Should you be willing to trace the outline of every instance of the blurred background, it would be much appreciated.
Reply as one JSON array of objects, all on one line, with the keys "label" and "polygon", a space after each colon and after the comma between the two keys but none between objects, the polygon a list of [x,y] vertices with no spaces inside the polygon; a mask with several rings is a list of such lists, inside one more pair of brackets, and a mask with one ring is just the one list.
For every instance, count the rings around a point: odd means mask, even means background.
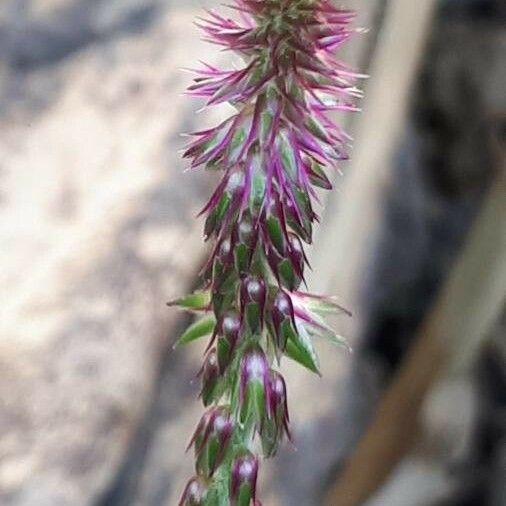
[{"label": "blurred background", "polygon": [[[1,0],[0,9],[0,506],[174,506],[193,465],[184,448],[201,412],[193,379],[203,352],[199,345],[175,353],[170,348],[189,318],[166,308],[164,302],[193,288],[205,254],[197,212],[216,180],[203,172],[183,172],[180,134],[217,122],[226,111],[218,109],[195,114],[202,104],[180,96],[191,77],[178,70],[201,59],[228,66],[230,57],[203,43],[192,22],[204,7],[218,6],[214,0]],[[262,499],[267,506],[506,506],[506,192],[505,177],[506,93],[506,4],[500,0],[349,0],[346,4],[359,11],[357,25],[370,29],[347,47],[342,58],[372,77],[363,83],[366,93],[362,114],[342,119],[355,137],[353,161],[344,166],[335,193],[323,197],[326,205],[312,257],[311,289],[336,294],[355,316],[334,322],[354,347],[353,354],[321,346],[322,380],[285,363],[296,449],[287,445],[275,461],[264,464],[261,476]]]}]

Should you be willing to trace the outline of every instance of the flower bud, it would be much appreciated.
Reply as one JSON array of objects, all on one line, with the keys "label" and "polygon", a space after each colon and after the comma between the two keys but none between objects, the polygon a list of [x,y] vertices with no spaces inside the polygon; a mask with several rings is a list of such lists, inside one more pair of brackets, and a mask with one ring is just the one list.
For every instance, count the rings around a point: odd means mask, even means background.
[{"label": "flower bud", "polygon": [[286,253],[287,242],[286,237],[287,234],[283,208],[278,198],[276,197],[269,202],[265,215],[265,231],[266,241],[283,257]]},{"label": "flower bud", "polygon": [[298,236],[292,233],[289,233],[289,256],[290,260],[295,272],[299,278],[303,279],[304,267],[306,259],[302,243]]},{"label": "flower bud", "polygon": [[243,243],[249,248],[253,248],[256,242],[257,236],[257,232],[251,216],[247,211],[243,216],[237,227],[237,234],[239,242]]},{"label": "flower bud", "polygon": [[267,259],[270,267],[274,275],[280,284],[292,291],[296,290],[301,285],[302,277],[298,274],[291,261],[291,254],[287,258],[280,255],[273,246],[268,246],[267,251]]},{"label": "flower bud", "polygon": [[313,161],[309,166],[307,164],[308,170],[308,175],[311,183],[314,185],[327,190],[331,190],[333,188],[332,184],[325,173],[322,167],[317,163]]},{"label": "flower bud", "polygon": [[224,176],[218,187],[208,203],[201,212],[201,214],[209,213],[204,228],[204,234],[207,239],[214,234],[217,238],[220,236],[224,226],[228,224],[233,218],[237,212],[245,189],[245,185],[244,174],[239,170]]},{"label": "flower bud", "polygon": [[232,286],[236,281],[233,268],[233,246],[230,238],[226,238],[219,243],[216,248],[213,261],[212,284],[212,304],[217,320],[221,317],[223,313],[231,307],[234,301]]},{"label": "flower bud", "polygon": [[192,477],[187,484],[184,491],[178,506],[204,506],[206,499],[208,490],[208,486],[204,479],[200,477]]},{"label": "flower bud", "polygon": [[231,506],[248,506],[256,504],[256,490],[258,470],[258,460],[254,455],[248,452],[247,454],[236,458],[232,465],[231,484],[230,496],[231,502]]},{"label": "flower bud", "polygon": [[219,386],[220,380],[220,374],[216,349],[213,348],[207,355],[203,366],[199,374],[202,379],[202,387],[200,395],[202,398],[204,405],[207,406],[213,402]]},{"label": "flower bud", "polygon": [[239,394],[240,408],[240,417],[243,422],[253,417],[258,427],[260,427],[265,416],[270,416],[270,388],[269,379],[270,367],[266,355],[260,347],[253,347],[245,352],[240,362],[240,390]]},{"label": "flower bud", "polygon": [[285,211],[288,225],[308,244],[312,244],[312,222],[317,219],[317,217],[312,208],[309,196],[303,190],[296,189],[294,198],[287,199],[285,207]]},{"label": "flower bud", "polygon": [[270,377],[271,399],[270,397],[271,405],[271,411],[274,415],[280,429],[285,431],[285,432],[290,439],[290,434],[288,429],[289,417],[287,399],[287,394],[286,383],[282,375],[275,371],[271,371]]},{"label": "flower bud", "polygon": [[275,371],[271,371],[269,379],[270,389],[270,410],[272,414],[271,418],[265,420],[260,433],[265,457],[273,456],[276,452],[280,443],[285,435],[291,440],[291,435],[289,431],[289,416],[288,412],[286,384],[282,375]]},{"label": "flower bud", "polygon": [[244,274],[248,272],[256,245],[258,236],[253,220],[249,212],[245,212],[245,213],[234,229],[233,236],[233,241],[235,245],[234,250],[234,258],[236,270],[241,274]]},{"label": "flower bud", "polygon": [[214,288],[219,289],[225,280],[229,273],[233,258],[233,247],[230,238],[224,238],[217,246],[214,255],[213,272]]},{"label": "flower bud", "polygon": [[235,312],[227,312],[220,319],[217,326],[218,338],[217,348],[219,369],[222,374],[231,362],[232,356],[239,340],[241,328],[241,317]]},{"label": "flower bud", "polygon": [[223,221],[225,214],[230,206],[231,200],[231,196],[227,194],[223,194],[216,197],[217,200],[215,208],[211,210],[205,222],[204,229],[204,234],[205,240],[208,240],[213,234],[218,235],[219,231],[219,226]]},{"label": "flower bud", "polygon": [[204,414],[198,425],[190,443],[189,447],[194,445],[197,464],[197,471],[202,474],[211,477],[219,466],[223,459],[229,446],[234,427],[233,421],[227,409],[222,407],[218,407],[211,409]]},{"label": "flower bud", "polygon": [[261,331],[263,327],[264,314],[267,292],[265,281],[263,279],[252,276],[245,277],[241,284],[240,296],[241,302],[241,313],[253,333]]},{"label": "flower bud", "polygon": [[286,292],[279,290],[275,296],[272,305],[270,313],[271,315],[275,339],[277,348],[282,352],[284,352],[289,335],[295,331],[295,321],[293,304],[290,296]]}]

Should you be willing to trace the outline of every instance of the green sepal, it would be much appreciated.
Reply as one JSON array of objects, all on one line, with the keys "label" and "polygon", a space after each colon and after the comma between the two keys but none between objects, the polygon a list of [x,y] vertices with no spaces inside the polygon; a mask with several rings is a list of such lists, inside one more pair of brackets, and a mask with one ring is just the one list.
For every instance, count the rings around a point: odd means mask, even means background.
[{"label": "green sepal", "polygon": [[300,285],[302,280],[296,273],[291,263],[288,259],[284,259],[283,261],[278,264],[278,272],[281,281],[283,285],[291,291],[296,290]]},{"label": "green sepal", "polygon": [[252,498],[252,492],[251,487],[248,483],[244,483],[239,487],[239,491],[237,499],[234,504],[236,506],[250,506]]},{"label": "green sepal", "polygon": [[216,459],[219,451],[219,442],[216,437],[210,437],[205,446],[201,451],[197,458],[196,465],[196,469],[198,473],[210,477],[212,472],[215,468]]},{"label": "green sepal", "polygon": [[225,293],[221,291],[217,291],[213,293],[212,304],[213,302],[213,310],[216,317],[218,319],[227,311],[233,307],[235,300],[235,293],[231,290]]},{"label": "green sepal", "polygon": [[268,419],[268,418],[263,421],[261,435],[261,439],[263,454],[265,458],[269,458],[275,455],[279,446],[279,437],[278,439],[279,432],[276,425],[274,418]]},{"label": "green sepal", "polygon": [[261,312],[259,304],[255,303],[248,303],[245,307],[245,315],[246,321],[252,333],[254,333],[260,330],[262,318]]},{"label": "green sepal", "polygon": [[188,344],[205,336],[210,335],[213,331],[216,324],[216,318],[212,315],[199,320],[198,320],[189,326],[176,343],[174,347],[177,347]]},{"label": "green sepal", "polygon": [[205,501],[205,506],[230,506],[230,467],[222,464],[214,476],[207,494]]},{"label": "green sepal", "polygon": [[252,381],[246,386],[244,403],[241,409],[240,418],[242,423],[246,423],[249,421],[253,421],[258,425],[260,425],[265,415],[266,407],[265,405],[266,401],[264,393],[264,384],[260,381]]},{"label": "green sepal", "polygon": [[202,389],[201,394],[202,401],[205,407],[210,406],[213,402],[217,401],[221,398],[223,393],[224,383],[221,378],[216,380],[213,384],[203,385]]},{"label": "green sepal", "polygon": [[260,208],[263,202],[266,188],[266,183],[265,176],[260,158],[260,156],[254,156],[254,168],[251,182],[250,201],[250,205],[252,209]]},{"label": "green sepal", "polygon": [[231,348],[229,343],[225,337],[219,337],[217,344],[217,352],[219,368],[221,373],[223,373],[230,363],[231,359]]},{"label": "green sepal", "polygon": [[251,71],[245,85],[244,86],[244,90],[260,82],[270,70],[271,63],[268,58],[264,58],[260,64],[254,66]]},{"label": "green sepal", "polygon": [[281,325],[281,337],[282,341],[283,342],[279,343],[281,350],[284,350],[286,348],[288,340],[293,336],[297,334],[293,328],[291,320],[285,320]]},{"label": "green sepal", "polygon": [[261,115],[260,130],[260,137],[262,144],[265,144],[272,133],[272,129],[273,117],[272,113],[268,111],[263,111]]},{"label": "green sepal", "polygon": [[228,159],[231,164],[237,162],[237,158],[240,153],[244,143],[247,137],[246,131],[244,127],[239,127],[235,132],[232,138],[229,149],[229,155]]},{"label": "green sepal", "polygon": [[318,163],[314,162],[312,164],[312,170],[309,175],[310,182],[314,185],[323,189],[329,190],[332,189],[332,185],[326,174],[321,166]]},{"label": "green sepal", "polygon": [[[224,264],[218,256],[214,261],[213,266],[212,279],[213,279],[215,291],[222,293],[226,293],[227,291],[225,285],[230,282],[230,278],[236,276],[232,276],[234,273],[232,267],[228,264]],[[214,292],[213,297],[214,299]]]},{"label": "green sepal", "polygon": [[232,199],[232,195],[228,192],[224,192],[222,196],[215,209],[211,212],[206,220],[204,228],[204,233],[205,237],[210,237],[215,230],[218,223],[222,221],[226,213],[230,206]]},{"label": "green sepal", "polygon": [[312,235],[310,234],[308,235],[307,231],[302,227],[301,227],[299,223],[288,216],[287,218],[287,222],[291,229],[301,238],[308,244],[311,244],[312,239]]},{"label": "green sepal", "polygon": [[281,134],[278,139],[281,155],[282,162],[286,172],[292,181],[296,182],[298,178],[298,171],[297,162],[291,144],[284,134]]},{"label": "green sepal", "polygon": [[232,267],[230,267],[225,273],[220,284],[219,288],[219,292],[223,294],[230,294],[231,292],[235,292],[235,288],[237,284],[238,280],[237,281],[237,276]]},{"label": "green sepal", "polygon": [[294,193],[296,202],[301,214],[302,222],[302,232],[303,232],[301,236],[307,243],[311,243],[312,239],[312,209],[309,195],[304,191],[296,188]]},{"label": "green sepal", "polygon": [[286,243],[284,234],[281,225],[279,221],[276,217],[272,216],[267,219],[267,229],[269,237],[277,251],[282,255],[285,253],[286,247]]},{"label": "green sepal", "polygon": [[295,198],[295,203],[299,211],[301,223],[298,222],[293,216],[287,215],[287,220],[288,224],[295,233],[308,244],[311,244],[312,240],[312,225],[313,213],[311,205],[310,198],[306,192],[296,187],[292,190]]},{"label": "green sepal", "polygon": [[245,244],[238,244],[234,250],[234,255],[235,265],[236,269],[240,274],[248,272],[249,264],[250,252],[248,248]]},{"label": "green sepal", "polygon": [[232,200],[232,195],[229,194],[231,193],[225,192],[221,197],[220,201],[216,207],[216,217],[218,221],[221,221],[225,215],[229,207]]},{"label": "green sepal", "polygon": [[306,118],[305,125],[312,134],[318,139],[323,142],[327,144],[331,144],[325,128],[325,127],[312,116],[307,116]]}]

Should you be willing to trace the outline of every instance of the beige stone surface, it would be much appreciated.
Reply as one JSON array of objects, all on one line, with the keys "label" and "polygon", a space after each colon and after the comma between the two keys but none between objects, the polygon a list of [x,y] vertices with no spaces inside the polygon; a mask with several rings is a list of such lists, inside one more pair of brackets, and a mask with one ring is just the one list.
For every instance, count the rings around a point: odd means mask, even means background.
[{"label": "beige stone surface", "polygon": [[[22,102],[13,105],[0,122],[0,432],[0,504],[7,506],[74,506],[94,504],[117,475],[149,404],[163,353],[173,339],[177,314],[166,309],[164,301],[189,289],[204,254],[199,221],[193,219],[208,192],[209,180],[201,174],[184,173],[177,151],[183,144],[177,133],[183,128],[192,129],[213,118],[194,116],[193,105],[180,96],[189,77],[177,70],[187,63],[188,56],[202,53],[202,45],[191,26],[194,11],[183,7],[164,10],[147,31],[100,45],[90,45],[50,68],[33,69],[26,79],[35,89],[50,78],[57,83],[56,91],[40,110]],[[0,64],[1,83],[6,87],[9,69],[4,59]],[[59,4],[34,8],[33,17],[49,12]]]}]

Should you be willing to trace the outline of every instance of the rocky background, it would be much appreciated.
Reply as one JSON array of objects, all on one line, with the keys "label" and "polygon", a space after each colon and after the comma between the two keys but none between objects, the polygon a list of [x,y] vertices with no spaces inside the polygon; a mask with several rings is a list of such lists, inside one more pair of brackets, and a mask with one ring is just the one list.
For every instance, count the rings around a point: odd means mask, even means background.
[{"label": "rocky background", "polygon": [[[184,448],[200,411],[192,378],[200,360],[199,346],[174,354],[170,348],[186,319],[165,308],[165,301],[192,288],[205,252],[196,213],[208,193],[213,179],[201,173],[186,173],[177,153],[182,144],[179,134],[216,121],[222,109],[195,115],[198,104],[179,96],[190,77],[177,70],[200,59],[226,63],[228,56],[208,49],[190,24],[203,5],[215,5],[214,1],[138,0],[2,0],[0,12],[0,506],[174,506],[186,477],[191,473],[191,457],[184,458]],[[385,196],[382,231],[378,236],[362,297],[366,319],[354,358],[323,348],[324,381],[290,371],[293,422],[298,451],[286,448],[262,479],[266,505],[319,506],[325,487],[365,427],[381,392],[398,365],[459,251],[495,169],[483,139],[485,130],[505,120],[506,12],[501,0],[448,0],[440,4],[413,97],[413,107],[393,165],[395,184]],[[428,419],[441,431],[407,458],[371,504],[409,506],[437,504],[504,506],[506,352],[504,348],[504,327],[498,326],[473,375],[443,384],[428,405]],[[367,68],[387,2],[370,2],[361,21],[372,28],[360,65]]]}]

